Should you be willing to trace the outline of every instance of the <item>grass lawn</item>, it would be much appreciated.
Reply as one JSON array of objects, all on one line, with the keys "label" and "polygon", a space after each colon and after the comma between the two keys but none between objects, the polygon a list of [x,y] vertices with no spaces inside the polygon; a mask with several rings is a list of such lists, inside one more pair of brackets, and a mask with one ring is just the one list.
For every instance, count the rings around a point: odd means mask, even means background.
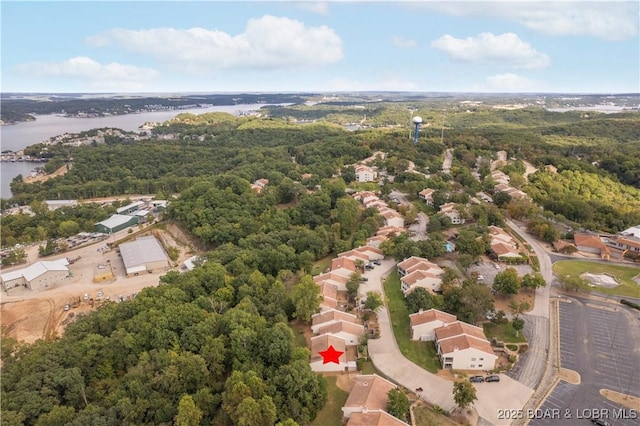
[{"label": "grass lawn", "polygon": [[485,334],[490,341],[494,337],[506,343],[526,343],[526,339],[522,331],[516,337],[516,331],[511,325],[511,323],[504,324],[484,323],[483,327]]},{"label": "grass lawn", "polygon": [[446,426],[450,425],[453,426],[458,424],[443,414],[438,413],[434,411],[434,410],[427,406],[421,406],[414,408],[415,426]]},{"label": "grass lawn", "polygon": [[312,267],[311,274],[313,276],[317,275],[324,272],[324,270],[330,267],[333,257],[331,256],[327,256],[315,262]]},{"label": "grass lawn", "polygon": [[640,285],[631,279],[640,273],[640,268],[605,263],[575,260],[564,260],[554,263],[553,268],[554,272],[560,276],[570,275],[573,276],[578,276],[585,272],[589,272],[595,274],[601,274],[606,273],[616,277],[621,284],[614,288],[609,288],[601,286],[593,287],[589,289],[603,293],[621,296],[627,296],[638,297],[640,294]]},{"label": "grass lawn", "polygon": [[327,401],[323,408],[318,413],[314,421],[309,426],[332,426],[341,425],[343,416],[342,408],[347,400],[348,394],[336,385],[337,377],[333,376],[325,376],[328,394]]},{"label": "grass lawn", "polygon": [[373,364],[371,360],[370,359],[365,361],[363,360],[361,363],[361,373],[365,375],[375,374],[379,374],[378,373]]},{"label": "grass lawn", "polygon": [[297,320],[292,320],[289,324],[293,331],[295,339],[295,343],[297,347],[307,347],[307,342],[304,333],[309,330],[309,326]]},{"label": "grass lawn", "polygon": [[440,362],[437,356],[435,346],[433,342],[416,341],[411,341],[409,315],[400,286],[400,280],[397,272],[392,272],[385,281],[384,288],[391,319],[394,334],[399,347],[404,356],[423,368],[433,373],[437,372],[440,368]]}]

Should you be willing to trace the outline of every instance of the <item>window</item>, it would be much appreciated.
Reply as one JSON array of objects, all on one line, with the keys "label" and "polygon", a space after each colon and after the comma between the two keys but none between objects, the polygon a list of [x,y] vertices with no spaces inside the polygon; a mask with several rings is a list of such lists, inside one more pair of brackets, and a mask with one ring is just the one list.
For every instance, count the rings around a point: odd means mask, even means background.
[{"label": "window", "polygon": [[477,366],[480,368],[484,366],[481,364]]},{"label": "window", "polygon": [[475,368],[475,365],[473,364],[470,365],[471,368]]},{"label": "window", "polygon": [[[480,361],[483,361],[483,358],[479,358]],[[475,359],[476,358],[472,359],[475,360]]]},{"label": "window", "polygon": [[476,361],[476,360],[475,356],[474,358],[471,358],[471,361]]}]

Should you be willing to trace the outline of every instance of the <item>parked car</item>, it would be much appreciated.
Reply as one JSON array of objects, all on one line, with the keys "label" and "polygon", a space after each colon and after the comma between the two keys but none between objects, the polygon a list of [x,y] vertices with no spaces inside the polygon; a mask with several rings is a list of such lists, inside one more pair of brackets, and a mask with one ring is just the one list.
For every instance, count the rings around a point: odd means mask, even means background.
[{"label": "parked car", "polygon": [[63,309],[65,310],[63,311],[69,311],[70,309],[70,304],[65,304]]},{"label": "parked car", "polygon": [[478,275],[477,279],[478,281],[482,281],[484,280],[484,276],[482,275]]},{"label": "parked car", "polygon": [[360,281],[364,281],[364,282],[368,281],[368,278],[366,277],[362,277],[361,276]]},{"label": "parked car", "polygon": [[374,269],[374,265],[372,263],[368,263],[364,265],[365,269],[370,270]]},{"label": "parked car", "polygon": [[470,377],[469,381],[472,382],[476,382],[480,383],[485,381],[484,377],[482,376],[477,375],[475,376]]},{"label": "parked car", "polygon": [[99,298],[103,297],[103,291],[101,290],[99,291],[98,292],[98,296]]},{"label": "parked car", "polygon": [[374,260],[372,263],[375,265],[381,265],[381,261],[379,260]]},{"label": "parked car", "polygon": [[495,269],[499,270],[501,269],[500,265],[496,264],[494,264]]},{"label": "parked car", "polygon": [[485,382],[498,382],[500,381],[500,377],[497,375],[490,375],[486,377]]},{"label": "parked car", "polygon": [[611,424],[605,420],[606,419],[598,418],[590,418],[591,422],[599,426],[608,426]]},{"label": "parked car", "polygon": [[88,300],[89,298],[88,292],[87,294],[86,292],[83,296],[84,301],[85,300]]}]

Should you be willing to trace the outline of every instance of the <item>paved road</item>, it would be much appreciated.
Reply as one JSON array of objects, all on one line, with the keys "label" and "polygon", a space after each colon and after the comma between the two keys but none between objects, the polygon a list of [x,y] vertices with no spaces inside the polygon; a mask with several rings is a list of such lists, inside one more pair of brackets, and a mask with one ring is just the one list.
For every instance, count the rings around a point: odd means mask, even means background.
[{"label": "paved road", "polygon": [[[404,357],[398,347],[393,333],[388,310],[384,307],[378,311],[378,320],[380,328],[380,338],[369,340],[368,345],[369,354],[374,364],[379,371],[400,385],[409,389],[423,388],[420,398],[433,405],[437,404],[445,410],[450,411],[456,408],[452,393],[453,386],[452,382],[434,374],[428,372]],[[511,420],[499,419],[500,410],[510,409],[517,410],[523,407],[533,393],[532,389],[516,381],[505,375],[501,375],[501,383],[479,383],[475,385],[478,399],[474,405],[481,419],[480,424],[505,425],[511,424]],[[360,286],[359,294],[364,295],[368,291],[379,291],[383,293],[383,281],[395,266],[395,261],[385,260],[373,270],[364,274],[369,280]]]},{"label": "paved road", "polygon": [[444,162],[443,160],[442,172],[446,173],[450,173],[451,169],[452,161],[453,157],[452,153],[453,149],[447,149],[445,155]]},{"label": "paved road", "polygon": [[417,222],[409,226],[409,230],[414,233],[410,238],[411,240],[418,241],[428,239],[427,231],[427,227],[429,220],[426,214],[420,211],[417,216]]}]

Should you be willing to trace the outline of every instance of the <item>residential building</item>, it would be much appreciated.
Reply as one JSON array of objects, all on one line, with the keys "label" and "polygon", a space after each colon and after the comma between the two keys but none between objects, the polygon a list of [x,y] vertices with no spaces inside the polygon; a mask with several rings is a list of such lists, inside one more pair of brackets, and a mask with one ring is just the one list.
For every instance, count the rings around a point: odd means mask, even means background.
[{"label": "residential building", "polygon": [[397,268],[400,276],[404,276],[412,272],[417,270],[432,271],[436,273],[441,273],[445,272],[434,263],[429,261],[428,259],[416,256],[412,256],[408,258],[397,264]]},{"label": "residential building", "polygon": [[339,320],[330,323],[320,324],[320,326],[316,328],[316,335],[330,334],[339,337],[344,340],[346,345],[358,345],[365,332],[364,325],[358,324],[348,321]]},{"label": "residential building", "polygon": [[260,193],[269,182],[269,180],[267,179],[259,179],[255,181],[250,185],[251,190],[257,193]]},{"label": "residential building", "polygon": [[382,410],[378,410],[372,411],[368,410],[365,412],[355,412],[351,414],[347,423],[346,426],[409,426],[408,424]]},{"label": "residential building", "polygon": [[401,282],[401,288],[405,297],[417,288],[420,287],[425,289],[433,294],[440,291],[442,281],[439,275],[430,271],[416,270],[400,278]]},{"label": "residential building", "polygon": [[370,375],[361,375],[357,376],[354,384],[342,409],[343,413],[343,417],[350,418],[353,413],[365,413],[378,410],[382,411],[386,410],[388,402],[388,392],[393,389],[398,388],[395,384],[377,375],[374,374]]},{"label": "residential building", "polygon": [[355,165],[355,175],[356,181],[361,182],[369,182],[374,181],[377,177],[377,172],[375,172],[373,168],[365,165]]},{"label": "residential building", "polygon": [[3,273],[0,276],[4,290],[8,292],[13,289],[20,287],[28,288],[34,290],[51,287],[69,277],[70,273],[67,267],[69,263],[66,258],[52,261],[39,261],[27,267]]},{"label": "residential building", "polygon": [[454,203],[447,203],[440,206],[440,213],[450,218],[452,224],[456,225],[459,224],[463,224],[465,221],[460,214]]},{"label": "residential building", "polygon": [[[310,366],[313,371],[320,372],[332,372],[354,370],[356,369],[356,360],[357,346],[352,346],[349,351],[345,340],[338,336],[330,334],[325,334],[317,336],[311,337],[311,351]],[[331,345],[337,351],[342,352],[338,358],[338,363],[333,362],[323,363],[324,359],[320,352],[326,351]]]},{"label": "residential building", "polygon": [[379,228],[377,232],[376,231],[376,236],[381,236],[388,237],[393,234],[395,235],[399,235],[408,231],[404,228],[396,226],[385,226],[380,228]]},{"label": "residential building", "polygon": [[334,309],[329,309],[322,312],[315,314],[311,317],[311,328],[313,333],[318,333],[319,328],[323,327],[327,325],[342,321],[350,322],[354,324],[360,323],[355,315]]},{"label": "residential building", "polygon": [[375,260],[380,260],[384,258],[384,254],[379,248],[367,245],[355,248],[349,251],[338,254],[338,257],[346,257],[351,259],[355,261],[360,260],[367,262]]},{"label": "residential building", "polygon": [[508,184],[510,180],[509,176],[507,175],[503,172],[499,170],[496,170],[492,171],[491,176],[496,183],[501,184]]},{"label": "residential building", "polygon": [[489,232],[489,236],[491,240],[491,249],[498,259],[498,260],[521,259],[523,258],[519,250],[519,244],[505,231],[502,228],[492,225],[488,227]]},{"label": "residential building", "polygon": [[604,248],[606,247],[599,236],[595,234],[575,233],[574,236],[574,241],[577,249],[582,252],[591,253],[601,255]]},{"label": "residential building", "polygon": [[385,208],[380,210],[380,215],[384,218],[384,222],[385,226],[393,226],[403,228],[405,223],[402,215],[395,210],[390,208]]},{"label": "residential building", "polygon": [[377,200],[379,200],[379,197],[374,193],[370,191],[361,191],[354,193],[352,196],[357,200],[361,202],[366,205],[368,203]]},{"label": "residential building", "polygon": [[430,309],[425,311],[421,310],[419,312],[409,315],[412,336],[412,340],[431,341],[435,340],[435,329],[443,326],[446,324],[455,322],[457,320],[456,316],[436,309]]},{"label": "residential building", "polygon": [[494,369],[497,358],[489,342],[486,338],[482,329],[460,321],[457,321],[452,323],[448,323],[434,330],[436,348],[442,364],[442,368],[446,369],[467,370],[490,370]]},{"label": "residential building", "polygon": [[331,273],[345,277],[350,278],[353,273],[357,272],[354,260],[350,259],[346,257],[337,257],[332,259],[331,268]]},{"label": "residential building", "polygon": [[432,207],[433,207],[433,194],[436,190],[429,188],[427,188],[419,192],[419,198],[424,201],[428,205]]},{"label": "residential building", "polygon": [[378,248],[379,248],[382,243],[388,239],[387,237],[381,235],[377,235],[367,239],[366,242],[367,246]]}]

